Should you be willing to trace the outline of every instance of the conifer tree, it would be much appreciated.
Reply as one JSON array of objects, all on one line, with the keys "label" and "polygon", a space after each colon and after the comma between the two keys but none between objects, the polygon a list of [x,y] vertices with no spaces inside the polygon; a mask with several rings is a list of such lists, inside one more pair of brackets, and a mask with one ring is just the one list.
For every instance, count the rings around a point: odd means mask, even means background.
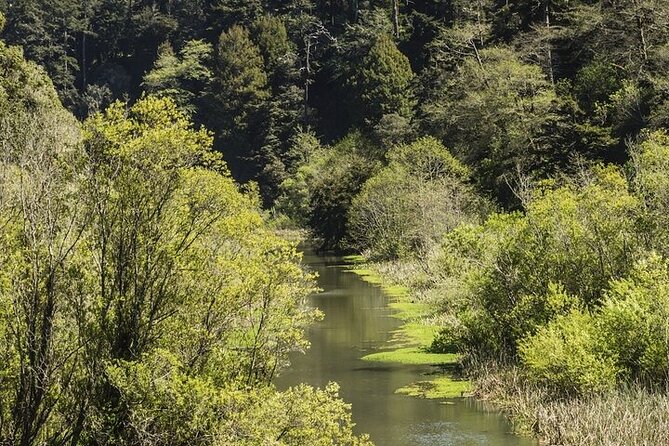
[{"label": "conifer tree", "polygon": [[407,57],[401,53],[390,36],[382,35],[378,39],[362,62],[362,68],[356,83],[359,89],[363,115],[369,122],[378,122],[384,115],[395,114],[405,117],[411,116],[414,103],[412,95],[411,86],[414,75]]},{"label": "conifer tree", "polygon": [[151,71],[144,76],[143,86],[150,92],[154,92],[162,96],[172,98],[182,110],[192,113],[196,112],[199,100],[209,92],[212,73],[208,67],[213,49],[210,44],[200,40],[188,41],[177,57],[172,47],[167,41],[158,49],[158,56]]},{"label": "conifer tree", "polygon": [[220,35],[218,44],[215,64],[214,91],[217,112],[215,128],[219,129],[219,145],[240,181],[246,181],[257,176],[258,168],[258,151],[265,138],[265,117],[267,104],[270,94],[267,75],[265,71],[263,59],[259,49],[252,41],[246,27],[234,26]]}]

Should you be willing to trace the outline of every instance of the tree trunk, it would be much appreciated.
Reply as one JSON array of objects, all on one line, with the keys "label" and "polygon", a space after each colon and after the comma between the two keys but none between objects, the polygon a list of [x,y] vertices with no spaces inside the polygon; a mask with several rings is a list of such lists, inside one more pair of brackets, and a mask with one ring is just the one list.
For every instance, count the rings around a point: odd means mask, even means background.
[{"label": "tree trunk", "polygon": [[310,65],[311,47],[311,36],[307,36],[306,43],[305,73],[304,88],[304,103],[303,120],[305,125],[308,124],[308,112],[309,92],[309,88],[311,69]]},{"label": "tree trunk", "polygon": [[648,61],[648,49],[646,37],[646,30],[645,23],[641,14],[639,2],[638,0],[633,1],[635,18],[637,25],[639,35],[639,39],[641,47],[641,51],[644,63]]},{"label": "tree trunk", "polygon": [[547,58],[549,77],[552,85],[554,86],[555,84],[553,65],[552,44],[550,40],[551,36],[550,35],[551,24],[550,19],[550,8],[548,0],[545,4],[545,19],[547,34]]},{"label": "tree trunk", "polygon": [[350,10],[351,8],[350,15],[351,19],[353,23],[356,23],[358,19],[359,1],[357,0],[349,0]]},{"label": "tree trunk", "polygon": [[400,37],[399,16],[399,0],[392,0],[392,11],[394,37],[398,38]]}]

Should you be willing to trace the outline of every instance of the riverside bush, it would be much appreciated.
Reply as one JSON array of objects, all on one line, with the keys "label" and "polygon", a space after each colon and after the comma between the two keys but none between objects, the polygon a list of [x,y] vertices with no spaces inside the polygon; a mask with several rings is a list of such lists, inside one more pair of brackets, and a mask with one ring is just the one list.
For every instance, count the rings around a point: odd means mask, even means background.
[{"label": "riverside bush", "polygon": [[534,336],[520,342],[519,353],[530,379],[539,383],[549,385],[561,391],[587,393],[609,390],[615,386],[619,372],[613,359],[607,355],[603,347],[598,341],[597,328],[591,315],[586,312],[575,310],[564,316],[560,316],[546,326],[541,328]]},{"label": "riverside bush", "polygon": [[441,274],[445,277],[455,277],[470,291],[459,295],[466,296],[459,305],[460,318],[466,327],[464,343],[467,349],[495,356],[502,354],[514,356],[519,341],[533,334],[559,316],[567,314],[574,308],[594,309],[599,307],[610,280],[624,277],[643,251],[638,242],[637,218],[639,214],[639,200],[628,192],[626,180],[617,169],[600,167],[592,171],[586,183],[581,185],[570,182],[558,186],[548,183],[536,191],[524,214],[493,215],[482,225],[460,227],[447,236],[442,257]]},{"label": "riverside bush", "polygon": [[606,343],[608,350],[619,366],[629,378],[642,380],[650,383],[665,382],[669,374],[669,327],[666,323],[669,319],[669,268],[666,260],[653,253],[649,258],[638,263],[628,278],[617,280],[612,283],[605,302],[597,316],[598,326]]},{"label": "riverside bush", "polygon": [[563,390],[585,393],[610,389],[619,377],[652,385],[666,382],[669,372],[669,329],[666,322],[669,318],[669,271],[666,260],[652,253],[647,259],[638,262],[627,278],[611,281],[605,300],[600,308],[592,312],[574,311],[553,321],[533,335],[519,343],[519,352],[530,378],[538,382]]}]

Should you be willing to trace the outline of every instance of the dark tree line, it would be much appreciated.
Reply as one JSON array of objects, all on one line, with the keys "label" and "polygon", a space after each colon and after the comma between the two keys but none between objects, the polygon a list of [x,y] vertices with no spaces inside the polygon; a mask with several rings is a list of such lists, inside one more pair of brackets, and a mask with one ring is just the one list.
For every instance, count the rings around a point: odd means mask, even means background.
[{"label": "dark tree line", "polygon": [[666,0],[519,0],[427,0],[422,2],[337,0],[244,1],[238,0],[85,0],[5,0],[0,7],[8,18],[3,37],[11,44],[23,45],[27,57],[45,66],[66,106],[82,117],[119,98],[137,99],[146,90],[174,98],[180,106],[215,133],[217,149],[223,151],[238,181],[258,180],[267,206],[281,195],[281,184],[295,173],[299,161],[291,151],[298,133],[312,130],[328,145],[357,129],[384,153],[390,145],[428,135],[436,137],[475,171],[474,182],[507,207],[517,204],[508,184],[514,173],[543,176],[568,168],[574,157],[619,162],[625,159],[625,143],[646,128],[661,128],[668,123],[669,8]]}]

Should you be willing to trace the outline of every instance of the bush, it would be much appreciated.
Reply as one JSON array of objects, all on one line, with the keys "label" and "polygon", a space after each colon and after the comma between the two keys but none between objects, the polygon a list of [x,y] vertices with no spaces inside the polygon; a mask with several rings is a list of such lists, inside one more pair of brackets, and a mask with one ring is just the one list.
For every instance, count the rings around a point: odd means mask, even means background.
[{"label": "bush", "polygon": [[359,132],[353,132],[331,147],[321,147],[314,135],[309,133],[298,136],[290,152],[296,166],[294,174],[280,184],[280,196],[276,203],[277,210],[291,218],[295,223],[310,227],[318,238],[322,239],[325,249],[341,248],[341,241],[345,238],[347,213],[353,199],[359,192],[365,181],[377,171],[378,161],[382,156],[378,148]]},{"label": "bush", "polygon": [[310,205],[311,211],[309,223],[315,234],[323,240],[326,248],[341,248],[341,242],[346,235],[347,215],[353,199],[360,191],[365,181],[373,175],[377,169],[377,159],[381,157],[376,147],[359,132],[354,132],[347,136],[326,152],[325,156],[320,162],[320,168],[314,177],[310,190]]},{"label": "bush", "polygon": [[630,277],[612,282],[611,287],[601,311],[597,316],[598,325],[610,353],[629,378],[645,380],[651,382],[666,382],[669,375],[669,327],[666,323],[669,319],[669,267],[666,260],[652,254],[648,259],[637,264]]},{"label": "bush", "polygon": [[[576,304],[584,308],[594,309],[599,307],[610,280],[625,276],[642,252],[636,221],[639,209],[638,200],[629,194],[625,180],[615,169],[609,168],[594,171],[590,184],[580,187],[569,184],[555,188],[547,188],[539,192],[528,206],[525,215],[514,218],[492,218],[479,229],[485,242],[476,242],[473,256],[479,259],[474,263],[475,273],[469,273],[473,308],[477,308],[496,325],[493,338],[497,348],[513,354],[518,341],[531,334],[558,315],[570,310]],[[574,296],[571,303],[554,301],[560,296]],[[457,263],[453,271],[458,274]],[[550,290],[557,286],[561,291]]]},{"label": "bush", "polygon": [[561,316],[541,329],[534,335],[520,342],[519,351],[522,361],[527,368],[527,373],[531,380],[565,391],[583,394],[608,390],[615,386],[619,370],[613,360],[607,356],[598,338],[597,329],[592,316],[586,312],[575,310],[565,316]]},{"label": "bush", "polygon": [[632,185],[637,195],[643,201],[642,229],[647,235],[645,242],[651,248],[658,251],[666,257],[669,253],[669,174],[669,135],[662,130],[651,134],[642,142],[631,149],[631,157]]}]

